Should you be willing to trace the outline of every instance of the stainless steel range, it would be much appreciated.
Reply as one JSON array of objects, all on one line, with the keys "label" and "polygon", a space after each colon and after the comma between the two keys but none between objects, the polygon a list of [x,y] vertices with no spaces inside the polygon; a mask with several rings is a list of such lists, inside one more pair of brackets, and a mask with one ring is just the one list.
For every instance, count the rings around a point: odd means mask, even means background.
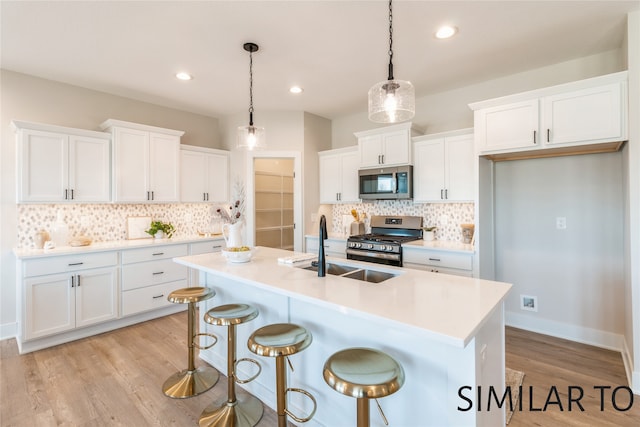
[{"label": "stainless steel range", "polygon": [[398,266],[402,266],[402,244],[414,240],[422,239],[423,218],[414,216],[371,216],[371,233],[348,237],[346,253],[348,259]]}]

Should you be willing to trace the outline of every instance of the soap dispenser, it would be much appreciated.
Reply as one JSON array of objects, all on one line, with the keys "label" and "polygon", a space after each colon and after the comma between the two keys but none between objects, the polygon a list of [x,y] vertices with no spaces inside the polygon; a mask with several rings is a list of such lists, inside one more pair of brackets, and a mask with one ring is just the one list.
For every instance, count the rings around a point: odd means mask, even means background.
[{"label": "soap dispenser", "polygon": [[57,215],[57,219],[52,228],[51,234],[51,238],[57,247],[66,246],[68,245],[69,235],[69,229],[68,225],[64,222],[64,214],[62,211],[58,211]]}]

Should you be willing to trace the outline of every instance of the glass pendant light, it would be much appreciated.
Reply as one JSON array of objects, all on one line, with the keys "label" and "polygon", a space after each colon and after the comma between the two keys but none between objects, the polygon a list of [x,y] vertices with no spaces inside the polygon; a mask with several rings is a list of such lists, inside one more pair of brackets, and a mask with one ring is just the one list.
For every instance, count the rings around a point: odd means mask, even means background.
[{"label": "glass pendant light", "polygon": [[250,95],[249,118],[249,126],[244,126],[238,127],[237,136],[237,148],[244,149],[250,150],[264,148],[265,146],[265,132],[264,128],[254,126],[253,121],[253,70],[253,65],[252,54],[258,51],[259,47],[256,43],[245,43],[243,47],[247,51],[249,52],[250,64],[250,82],[249,91]]},{"label": "glass pendant light", "polygon": [[368,103],[369,119],[374,122],[381,123],[393,123],[405,121],[414,117],[415,113],[415,93],[413,85],[408,81],[394,79],[393,72],[393,53],[392,0],[389,0],[389,54],[388,79],[373,86],[368,93]]}]

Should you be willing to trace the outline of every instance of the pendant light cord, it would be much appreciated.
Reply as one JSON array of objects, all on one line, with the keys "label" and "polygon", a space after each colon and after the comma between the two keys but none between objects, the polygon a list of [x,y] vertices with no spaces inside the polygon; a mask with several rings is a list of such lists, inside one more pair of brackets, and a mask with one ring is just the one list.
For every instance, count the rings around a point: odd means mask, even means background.
[{"label": "pendant light cord", "polygon": [[389,0],[389,53],[388,80],[394,80],[393,73],[393,66],[392,62],[393,56],[393,28],[392,24],[393,20],[392,5],[392,0]]},{"label": "pendant light cord", "polygon": [[249,125],[253,127],[253,110],[254,112],[253,105],[253,79],[252,64],[253,66],[252,53],[254,53],[250,51],[249,53],[250,57],[250,97],[249,116],[250,120],[249,121]]}]

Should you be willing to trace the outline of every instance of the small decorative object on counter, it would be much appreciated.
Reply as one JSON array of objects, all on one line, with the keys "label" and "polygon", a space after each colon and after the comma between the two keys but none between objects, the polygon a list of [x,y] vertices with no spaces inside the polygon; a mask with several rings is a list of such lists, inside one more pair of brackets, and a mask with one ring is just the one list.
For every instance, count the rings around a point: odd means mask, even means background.
[{"label": "small decorative object on counter", "polygon": [[68,245],[69,233],[69,228],[64,219],[64,214],[62,211],[58,211],[57,215],[57,219],[52,228],[51,236],[51,240],[55,243],[55,246],[60,247]]},{"label": "small decorative object on counter", "polygon": [[423,240],[426,241],[431,241],[435,240],[435,232],[437,228],[438,227],[433,226],[431,227],[427,227],[422,229],[424,230],[423,236]]},{"label": "small decorative object on counter", "polygon": [[473,243],[474,232],[475,226],[474,224],[461,224],[463,240],[463,243],[469,244]]},{"label": "small decorative object on counter", "polygon": [[36,249],[43,249],[44,247],[45,242],[50,240],[50,236],[48,232],[46,230],[42,229],[40,230],[34,234],[34,244]]},{"label": "small decorative object on counter", "polygon": [[171,238],[176,228],[170,223],[166,223],[161,221],[152,221],[149,229],[144,232],[158,239],[165,237],[167,238]]},{"label": "small decorative object on counter", "polygon": [[[365,224],[361,221],[361,217],[355,209],[351,209],[351,214],[354,220],[350,225],[350,231],[349,235],[353,236],[356,235],[360,235],[365,233]],[[367,215],[363,214],[362,219]]]}]

